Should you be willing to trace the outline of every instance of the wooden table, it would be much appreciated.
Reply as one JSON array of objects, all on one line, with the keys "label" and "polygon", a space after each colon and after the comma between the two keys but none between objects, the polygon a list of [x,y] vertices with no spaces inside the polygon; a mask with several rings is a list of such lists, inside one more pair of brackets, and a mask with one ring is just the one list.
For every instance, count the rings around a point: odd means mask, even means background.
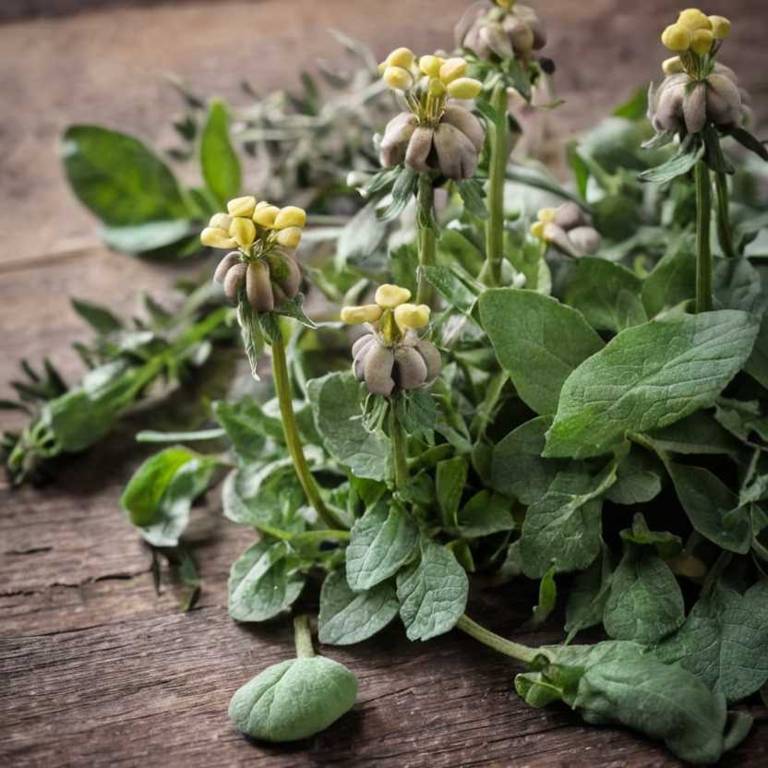
[{"label": "wooden table", "polygon": [[[194,514],[192,538],[205,585],[194,611],[180,614],[172,589],[154,594],[148,552],[121,517],[117,502],[121,487],[144,454],[129,438],[137,421],[95,450],[70,460],[54,485],[41,489],[0,489],[0,764],[15,766],[316,766],[647,766],[678,765],[661,747],[617,729],[583,728],[567,710],[534,710],[519,702],[512,689],[516,666],[455,632],[424,645],[407,643],[397,625],[363,646],[326,652],[351,667],[360,677],[360,696],[354,711],[316,739],[285,748],[252,745],[234,732],[225,713],[233,689],[265,666],[286,657],[291,648],[287,621],[251,628],[231,622],[225,610],[228,564],[250,543],[250,533],[223,520],[215,493]],[[332,25],[374,43],[378,55],[401,43],[423,50],[443,44],[464,0],[403,0],[386,7],[370,0],[267,1],[258,3],[189,3],[113,8],[56,18],[19,19],[0,26],[0,88],[16,105],[0,113],[0,233],[0,398],[22,355],[36,361],[47,353],[71,377],[79,368],[67,345],[85,333],[66,300],[72,294],[130,310],[140,287],[163,294],[179,270],[111,254],[99,246],[94,222],[73,202],[60,175],[54,145],[61,128],[69,122],[90,120],[116,125],[162,143],[171,111],[169,91],[154,77],[159,70],[174,70],[204,91],[234,97],[237,73],[257,67],[260,82],[291,84],[298,70],[320,55],[336,55],[317,28]],[[654,31],[677,4],[655,0],[633,9],[614,0],[581,3],[540,1],[541,12],[551,18],[552,53],[559,59],[563,125],[579,128],[653,73],[660,52]],[[529,643],[558,640],[557,628],[534,638],[518,629],[530,611],[531,596],[515,584],[471,596],[471,612],[499,631]],[[731,61],[740,63],[757,97],[768,60],[759,24],[743,25]],[[723,763],[734,766],[768,765],[766,711],[755,707],[758,724],[750,738]],[[726,10],[738,21],[751,9],[766,26],[762,0],[740,0]],[[16,421],[2,413],[3,427]],[[58,0],[65,13],[73,4]]]}]

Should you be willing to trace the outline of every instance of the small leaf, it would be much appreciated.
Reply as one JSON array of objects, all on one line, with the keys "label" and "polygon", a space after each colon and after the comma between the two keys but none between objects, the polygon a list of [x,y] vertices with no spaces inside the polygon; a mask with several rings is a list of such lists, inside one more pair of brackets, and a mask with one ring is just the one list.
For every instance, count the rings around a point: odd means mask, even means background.
[{"label": "small leaf", "polygon": [[76,299],[72,299],[71,303],[77,314],[81,317],[95,330],[100,334],[104,334],[117,331],[123,328],[123,322],[107,308],[97,304],[83,300]]},{"label": "small leaf", "polygon": [[239,159],[232,146],[229,133],[230,119],[226,105],[220,101],[213,101],[210,105],[200,144],[200,159],[203,176],[207,187],[223,208],[228,200],[237,196],[241,186],[241,171]]},{"label": "small leaf", "polygon": [[641,173],[639,177],[643,182],[666,183],[689,172],[703,156],[705,151],[705,144],[694,140],[690,134],[684,139],[675,155],[667,161],[656,167]]},{"label": "small leaf", "polygon": [[459,524],[457,517],[461,499],[467,479],[468,469],[468,463],[464,457],[458,456],[441,461],[437,464],[436,477],[436,487],[438,504],[444,525],[448,527],[455,527]]}]

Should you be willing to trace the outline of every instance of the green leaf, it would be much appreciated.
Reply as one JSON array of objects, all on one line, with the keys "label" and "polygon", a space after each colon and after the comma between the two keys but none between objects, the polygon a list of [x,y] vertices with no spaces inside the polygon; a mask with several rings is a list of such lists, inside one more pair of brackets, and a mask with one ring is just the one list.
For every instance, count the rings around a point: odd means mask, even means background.
[{"label": "green leaf", "polygon": [[334,645],[348,645],[361,642],[371,637],[387,626],[398,613],[399,605],[396,595],[394,585],[389,582],[383,582],[364,592],[353,592],[349,587],[344,572],[337,571],[328,575],[323,584],[320,597],[319,624],[319,642]]},{"label": "green leaf", "polygon": [[464,613],[468,595],[468,581],[466,573],[449,550],[431,540],[423,540],[421,544],[421,557],[417,563],[397,574],[397,597],[400,603],[400,616],[406,628],[406,635],[411,641],[420,640],[424,641],[449,631]]},{"label": "green leaf", "polygon": [[270,742],[283,742],[304,739],[326,729],[354,706],[358,687],[356,676],[343,665],[321,656],[289,660],[270,666],[237,690],[229,703],[229,717],[240,731],[254,738]]},{"label": "green leaf", "polygon": [[589,566],[599,553],[601,544],[601,503],[599,498],[616,480],[615,464],[611,463],[600,474],[593,478],[583,470],[575,469],[560,471],[543,497],[528,508],[523,525],[520,543],[522,563],[525,575],[531,578],[541,578],[553,563],[557,572],[581,570]]},{"label": "green leaf", "polygon": [[548,297],[531,291],[505,288],[485,291],[479,301],[481,320],[502,366],[508,373],[522,400],[538,414],[552,413],[556,410],[561,387],[571,372],[583,361],[602,348],[602,341],[579,312]]},{"label": "green leaf", "polygon": [[220,401],[213,404],[213,412],[216,419],[223,428],[233,447],[238,456],[246,460],[255,461],[261,457],[268,432],[265,428],[265,417],[261,406],[249,397],[239,402],[235,403]]},{"label": "green leaf", "polygon": [[230,616],[237,621],[246,622],[263,622],[288,609],[296,600],[304,587],[305,579],[290,558],[287,545],[283,542],[272,542],[264,540],[251,545],[232,565],[228,582],[228,604]]},{"label": "green leaf", "polygon": [[606,602],[608,598],[611,579],[611,565],[609,552],[604,548],[602,557],[592,563],[589,568],[576,575],[570,589],[566,605],[566,615],[565,630],[569,633],[567,642],[571,640],[576,633],[601,623]]},{"label": "green leaf", "polygon": [[469,466],[466,459],[460,455],[449,459],[438,462],[436,473],[436,487],[438,504],[444,525],[448,527],[456,527],[458,523],[458,512],[463,491],[466,484]]},{"label": "green leaf", "polygon": [[729,134],[746,148],[758,155],[763,160],[768,161],[768,148],[766,148],[765,142],[759,140],[745,129],[738,127],[733,127],[728,130]]},{"label": "green leaf", "polygon": [[739,498],[709,470],[699,467],[678,464],[670,462],[668,468],[678,496],[695,530],[724,549],[742,554],[748,553],[752,540],[752,527],[748,507],[739,505]]},{"label": "green leaf", "polygon": [[745,366],[745,371],[765,389],[768,389],[768,313],[763,315],[757,339],[751,355]]},{"label": "green leaf", "polygon": [[621,332],[602,350],[586,361],[569,376],[563,387],[554,423],[547,435],[545,456],[582,458],[607,452],[620,443],[628,432],[641,432],[666,426],[700,409],[711,406],[720,392],[743,365],[751,351],[757,331],[755,319],[743,311],[723,310],[692,316],[688,315],[657,320]]},{"label": "green leaf", "polygon": [[358,477],[376,480],[386,480],[390,475],[390,441],[382,431],[368,432],[363,425],[359,385],[352,373],[331,373],[321,378],[308,381],[307,391],[314,415],[317,429],[323,439],[325,448],[339,461],[346,466]]},{"label": "green leaf", "polygon": [[90,302],[73,298],[71,301],[72,306],[79,316],[85,320],[90,326],[100,334],[105,334],[123,329],[123,322],[107,308],[103,306]]},{"label": "green leaf", "polygon": [[482,490],[470,498],[458,514],[458,529],[463,538],[478,538],[500,532],[513,530],[516,526],[511,510],[511,504],[507,499],[488,490]]},{"label": "green leaf", "polygon": [[557,597],[557,589],[555,579],[556,568],[552,566],[547,571],[541,579],[539,587],[538,603],[533,609],[530,625],[533,627],[537,627],[543,624],[551,614],[556,605]]},{"label": "green leaf", "polygon": [[241,171],[239,159],[232,146],[229,133],[230,118],[226,106],[223,102],[217,100],[211,102],[201,138],[200,149],[200,159],[203,177],[207,187],[223,208],[228,201],[239,194],[241,183]]},{"label": "green leaf", "polygon": [[603,621],[607,634],[616,639],[636,641],[645,644],[653,643],[677,629],[684,621],[684,610],[683,597],[674,575],[666,563],[649,548],[629,545],[626,549],[623,557],[612,577],[611,590],[604,610]]},{"label": "green leaf", "polygon": [[[147,254],[179,244],[179,249],[183,251],[184,240],[193,237],[196,245],[195,250],[201,250],[197,236],[200,226],[189,218],[164,221],[155,221],[132,225],[103,227],[101,231],[102,238],[107,246],[122,253]],[[183,252],[172,255],[184,255]]]},{"label": "green leaf", "polygon": [[656,167],[641,173],[639,177],[642,181],[656,183],[666,183],[689,172],[704,155],[705,145],[695,139],[690,133],[682,142],[676,154],[667,161]]},{"label": "green leaf", "polygon": [[565,291],[564,301],[582,313],[589,324],[596,329],[617,332],[629,327],[646,322],[647,318],[640,296],[642,281],[633,272],[618,264],[602,259],[588,257],[577,260],[574,269],[574,274]]},{"label": "green leaf", "polygon": [[676,307],[685,301],[692,299],[694,294],[696,267],[696,257],[692,242],[689,236],[674,242],[643,283],[642,300],[649,317],[654,317],[666,308]]},{"label": "green leaf", "polygon": [[62,140],[62,158],[69,183],[78,199],[104,223],[113,226],[125,226],[189,218],[189,214],[180,186],[170,168],[143,144],[134,137],[98,126],[75,125],[67,128]]},{"label": "green leaf", "polygon": [[439,266],[430,266],[422,267],[427,280],[446,300],[454,308],[467,315],[471,315],[479,294],[479,287],[472,278],[460,268],[454,265],[449,267]]},{"label": "green leaf", "polygon": [[617,469],[617,482],[606,492],[606,498],[615,503],[625,505],[633,505],[650,501],[661,492],[662,484],[661,476],[656,463],[648,453],[633,447],[629,453],[623,458]]},{"label": "green leaf", "polygon": [[722,428],[710,413],[696,412],[689,416],[662,429],[649,432],[647,436],[651,439],[655,447],[660,450],[686,455],[693,454],[732,454],[737,450],[738,445],[727,431]]},{"label": "green leaf", "polygon": [[411,514],[398,505],[388,506],[379,502],[354,523],[346,555],[347,582],[354,592],[368,590],[392,576],[414,556],[419,539],[419,529]]}]

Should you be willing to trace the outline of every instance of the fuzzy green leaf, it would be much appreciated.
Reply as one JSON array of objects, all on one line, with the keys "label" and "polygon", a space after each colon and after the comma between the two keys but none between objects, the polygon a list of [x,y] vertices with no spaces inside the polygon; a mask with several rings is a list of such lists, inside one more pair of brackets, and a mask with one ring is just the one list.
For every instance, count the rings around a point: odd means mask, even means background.
[{"label": "fuzzy green leaf", "polygon": [[201,138],[200,149],[200,160],[203,177],[207,187],[222,207],[226,206],[228,200],[237,196],[241,186],[241,171],[239,159],[232,146],[229,133],[230,118],[225,104],[220,101],[213,101],[210,105],[208,114]]}]

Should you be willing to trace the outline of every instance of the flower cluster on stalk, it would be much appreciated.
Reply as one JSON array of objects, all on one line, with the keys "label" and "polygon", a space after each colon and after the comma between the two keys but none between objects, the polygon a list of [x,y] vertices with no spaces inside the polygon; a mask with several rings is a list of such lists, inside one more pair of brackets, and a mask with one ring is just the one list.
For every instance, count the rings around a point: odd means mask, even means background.
[{"label": "flower cluster on stalk", "polygon": [[466,76],[468,63],[461,57],[443,57],[437,54],[421,56],[418,60],[408,48],[398,48],[390,53],[380,67],[383,81],[391,88],[400,93],[407,109],[392,119],[386,127],[380,147],[380,161],[385,168],[403,164],[420,173],[435,172],[449,179],[460,180],[471,178],[475,173],[485,138],[485,131],[482,124],[462,102],[472,101],[482,90],[481,82]]},{"label": "flower cluster on stalk", "polygon": [[598,251],[601,243],[601,237],[599,233],[591,224],[590,218],[575,202],[567,202],[556,208],[543,208],[538,211],[537,220],[531,227],[531,234],[542,241],[553,246],[566,255],[576,258],[594,254]]},{"label": "flower cluster on stalk", "polygon": [[396,285],[386,284],[380,286],[376,291],[373,304],[343,307],[341,314],[342,321],[349,324],[366,324],[368,331],[353,344],[352,351],[354,359],[353,369],[358,380],[363,381],[370,393],[389,397],[399,390],[413,390],[429,384],[439,375],[441,368],[440,353],[433,344],[418,335],[429,325],[431,311],[428,306],[410,303],[411,291]]},{"label": "flower cluster on stalk", "polygon": [[748,95],[740,87],[734,71],[715,60],[722,43],[730,34],[731,22],[723,16],[708,16],[699,9],[691,8],[681,12],[677,21],[664,30],[661,37],[662,44],[676,55],[664,61],[662,67],[666,77],[658,87],[652,84],[649,94],[649,118],[657,131],[681,134],[699,134],[708,123],[724,130],[740,126],[748,115]]},{"label": "flower cluster on stalk", "polygon": [[201,243],[209,247],[223,249],[238,248],[223,257],[214,274],[214,280],[222,284],[226,295],[233,303],[237,303],[243,289],[248,303],[255,312],[269,312],[298,294],[302,277],[300,268],[295,256],[306,221],[306,211],[296,206],[277,207],[266,201],[257,201],[254,196],[244,196],[229,201],[226,213],[216,213],[201,234]]}]

